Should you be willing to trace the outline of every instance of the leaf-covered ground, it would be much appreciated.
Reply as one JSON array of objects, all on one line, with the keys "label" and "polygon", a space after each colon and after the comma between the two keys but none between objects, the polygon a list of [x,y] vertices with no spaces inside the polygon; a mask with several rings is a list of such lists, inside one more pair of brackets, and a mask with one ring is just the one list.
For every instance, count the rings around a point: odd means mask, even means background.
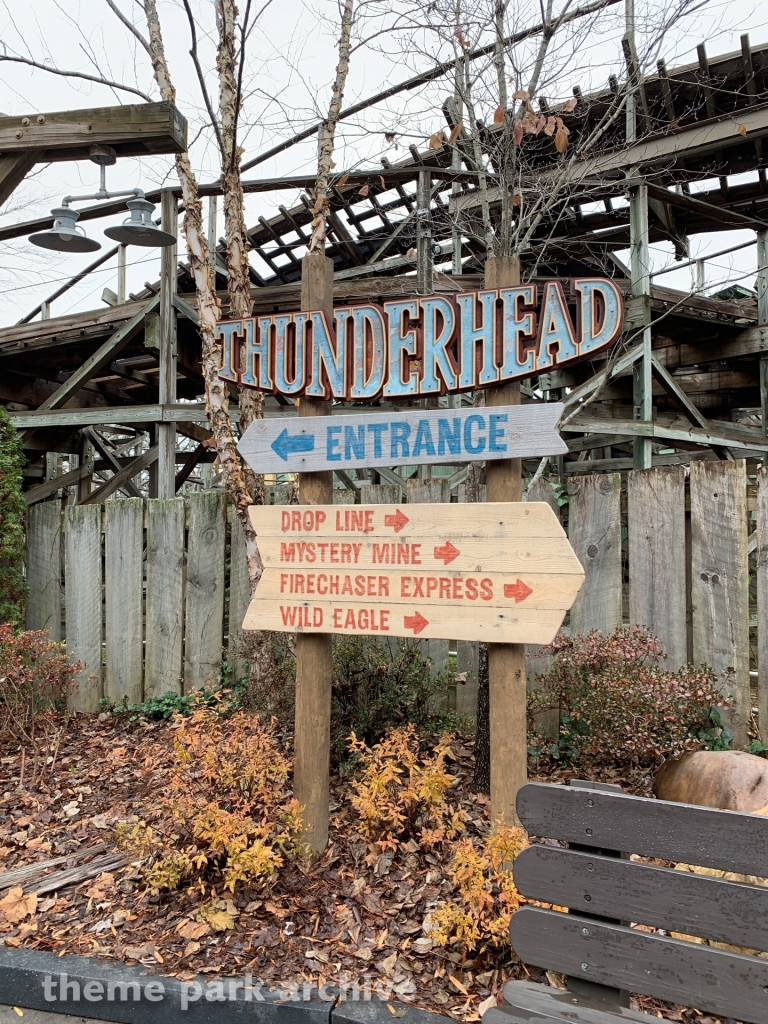
[{"label": "leaf-covered ground", "polygon": [[[2,886],[2,873],[56,857],[68,858],[50,871],[85,869],[95,857],[104,858],[116,852],[114,825],[120,821],[142,820],[162,826],[161,801],[173,763],[172,732],[165,723],[141,723],[128,728],[112,716],[79,716],[71,726],[45,782],[33,790],[20,786],[20,758],[10,754],[0,758],[0,940],[9,945],[138,962],[162,974],[189,980],[197,974],[241,975],[248,971],[266,985],[306,982],[357,985],[389,999],[400,1000],[465,1021],[477,1021],[485,1008],[495,1003],[506,980],[517,978],[560,984],[558,976],[521,965],[509,948],[472,956],[436,945],[422,927],[431,910],[454,893],[446,862],[411,840],[396,851],[383,851],[360,837],[345,782],[337,778],[332,782],[331,843],[320,863],[311,868],[295,862],[282,870],[279,885],[267,893],[237,889],[235,893],[190,887],[171,894],[152,895],[143,884],[139,864],[128,863],[57,891],[36,893],[40,878],[14,887]],[[489,829],[488,798],[469,789],[473,770],[471,742],[459,737],[452,744],[453,789],[465,813],[467,834],[479,840]],[[641,999],[640,1006],[653,1012],[654,1001]],[[623,781],[613,772],[606,781]]]}]

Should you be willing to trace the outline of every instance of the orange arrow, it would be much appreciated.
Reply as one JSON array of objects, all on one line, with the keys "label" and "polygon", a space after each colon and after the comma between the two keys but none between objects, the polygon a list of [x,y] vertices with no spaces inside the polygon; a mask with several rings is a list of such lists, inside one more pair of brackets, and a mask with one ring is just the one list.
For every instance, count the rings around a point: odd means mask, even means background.
[{"label": "orange arrow", "polygon": [[394,515],[385,515],[384,520],[384,525],[393,527],[396,534],[399,533],[402,528],[410,521],[407,516],[397,509]]},{"label": "orange arrow", "polygon": [[514,584],[504,584],[504,596],[508,598],[514,598],[516,604],[523,601],[533,592],[531,588],[518,578]]},{"label": "orange arrow", "polygon": [[419,633],[430,623],[427,619],[423,617],[420,613],[416,612],[413,616],[404,616],[404,627],[407,629],[413,629],[415,635]]},{"label": "orange arrow", "polygon": [[446,542],[442,547],[436,546],[434,549],[434,558],[443,560],[445,565],[447,565],[460,555],[460,551],[450,542]]}]

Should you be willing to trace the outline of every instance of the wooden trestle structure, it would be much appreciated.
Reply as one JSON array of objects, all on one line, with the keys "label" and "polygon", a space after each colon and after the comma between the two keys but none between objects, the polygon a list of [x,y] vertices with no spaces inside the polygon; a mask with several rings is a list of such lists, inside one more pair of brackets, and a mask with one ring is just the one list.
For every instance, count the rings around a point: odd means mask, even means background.
[{"label": "wooden trestle structure", "polygon": [[[559,476],[712,459],[768,459],[768,185],[768,46],[752,50],[745,35],[739,53],[709,59],[702,44],[696,64],[668,71],[661,61],[657,76],[640,81],[628,59],[638,112],[636,141],[627,140],[621,113],[589,157],[570,162],[571,183],[531,240],[537,276],[611,275],[628,296],[625,334],[613,356],[531,379],[523,388],[524,401],[564,400],[568,418],[563,428],[570,450],[551,470]],[[136,294],[107,297],[115,304],[60,317],[50,315],[51,303],[88,270],[47,298],[17,324],[0,329],[0,396],[25,440],[27,502],[46,501],[66,490],[68,502],[93,504],[118,494],[171,498],[200,463],[210,461],[193,285],[182,250],[166,249],[160,278]],[[333,192],[327,253],[334,261],[334,303],[422,292],[455,292],[482,287],[484,248],[472,228],[481,200],[472,148],[461,133],[455,144],[421,153],[414,146],[401,162],[339,176]],[[301,257],[309,237],[311,176],[246,181],[246,193],[296,189],[298,201],[257,222],[249,233],[254,312],[290,311],[299,308]],[[679,292],[655,283],[648,274],[648,242],[671,241],[684,261],[687,237],[738,228],[754,230],[759,241],[758,295],[737,286],[723,297]],[[575,110],[560,113],[570,132],[570,154],[606,112],[621,102],[624,89],[613,78],[607,91],[585,97],[577,87]],[[535,139],[527,172],[532,186],[562,161],[548,139]],[[176,232],[179,190],[171,188],[146,196],[162,205],[162,228]],[[51,217],[0,229],[0,241],[50,227]],[[118,213],[124,204],[106,201],[80,211],[80,222]],[[288,398],[268,397],[265,415],[292,415],[296,411]],[[481,142],[493,162],[499,128],[482,128]],[[367,477],[363,472],[341,475],[344,487],[358,491]],[[226,305],[222,243],[217,248],[217,284]],[[402,474],[379,469],[372,482],[404,484]],[[631,248],[631,267],[624,266],[613,253]],[[200,190],[213,200],[221,191],[215,183]],[[491,187],[488,196],[494,216],[500,199]],[[450,128],[456,119],[448,102],[443,110]],[[139,485],[140,473],[149,469],[149,486]],[[454,486],[463,479],[460,467],[449,479]],[[215,238],[215,205],[208,230]],[[116,247],[91,267],[117,254]]]}]

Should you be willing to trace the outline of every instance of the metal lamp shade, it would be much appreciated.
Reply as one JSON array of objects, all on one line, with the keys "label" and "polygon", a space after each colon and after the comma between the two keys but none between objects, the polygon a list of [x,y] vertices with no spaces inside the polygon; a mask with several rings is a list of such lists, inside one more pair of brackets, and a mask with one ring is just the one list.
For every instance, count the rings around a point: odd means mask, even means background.
[{"label": "metal lamp shade", "polygon": [[37,246],[56,251],[77,253],[95,251],[101,248],[100,243],[87,237],[83,229],[77,226],[76,222],[79,215],[77,211],[68,207],[59,207],[51,210],[54,220],[53,227],[46,231],[39,232],[29,236],[29,241]]},{"label": "metal lamp shade", "polygon": [[127,206],[131,215],[120,225],[105,229],[104,234],[108,237],[122,244],[129,244],[150,247],[166,247],[176,244],[175,236],[162,230],[153,224],[151,216],[156,207],[146,199],[137,198],[128,201]]}]

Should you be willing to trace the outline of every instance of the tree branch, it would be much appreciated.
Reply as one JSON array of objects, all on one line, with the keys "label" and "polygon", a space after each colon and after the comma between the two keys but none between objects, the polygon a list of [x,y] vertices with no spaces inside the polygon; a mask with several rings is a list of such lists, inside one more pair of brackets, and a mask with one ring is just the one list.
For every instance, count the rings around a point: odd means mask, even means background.
[{"label": "tree branch", "polygon": [[114,14],[135,37],[149,55],[150,49],[148,41],[144,37],[128,18],[122,13],[113,0],[105,0],[105,1]]},{"label": "tree branch", "polygon": [[189,52],[194,64],[206,107],[223,160],[224,158],[224,148],[219,126],[207,89],[201,65],[198,57],[196,28],[193,15],[190,8],[189,0],[182,0],[189,22],[192,42],[192,46]]},{"label": "tree branch", "polygon": [[0,62],[14,62],[24,64],[28,66],[67,78],[77,78],[131,93],[140,97],[147,102],[154,102],[152,97],[138,89],[100,77],[91,75],[81,72],[63,70],[39,63],[29,58],[4,54],[0,56]]}]

